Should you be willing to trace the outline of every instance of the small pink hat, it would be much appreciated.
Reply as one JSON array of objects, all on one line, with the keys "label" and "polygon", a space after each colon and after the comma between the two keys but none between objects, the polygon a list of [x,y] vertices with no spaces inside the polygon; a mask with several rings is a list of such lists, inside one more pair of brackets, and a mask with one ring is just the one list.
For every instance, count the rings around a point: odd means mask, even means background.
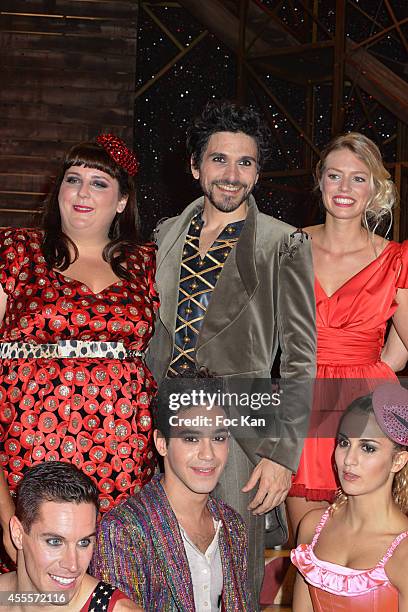
[{"label": "small pink hat", "polygon": [[372,400],[374,412],[378,423],[383,432],[392,440],[401,445],[408,446],[408,390],[403,387],[398,383],[386,383],[377,387],[373,393]]}]

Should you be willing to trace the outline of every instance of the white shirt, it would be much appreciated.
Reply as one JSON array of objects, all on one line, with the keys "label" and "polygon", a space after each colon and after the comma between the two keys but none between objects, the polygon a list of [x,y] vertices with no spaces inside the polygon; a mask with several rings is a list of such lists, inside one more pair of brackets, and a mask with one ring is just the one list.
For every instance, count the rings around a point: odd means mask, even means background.
[{"label": "white shirt", "polygon": [[218,612],[220,608],[223,585],[223,573],[219,548],[219,534],[221,526],[221,521],[216,521],[213,519],[215,531],[214,537],[207,549],[205,553],[202,553],[189,538],[184,529],[179,525],[189,565],[193,588],[194,599],[196,608],[196,612]]}]

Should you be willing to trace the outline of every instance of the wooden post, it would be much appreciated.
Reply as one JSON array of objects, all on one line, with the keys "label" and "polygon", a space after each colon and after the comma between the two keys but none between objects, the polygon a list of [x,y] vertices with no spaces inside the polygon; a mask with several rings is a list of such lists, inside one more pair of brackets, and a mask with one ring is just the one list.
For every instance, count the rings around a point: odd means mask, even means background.
[{"label": "wooden post", "polygon": [[393,236],[394,240],[399,241],[408,239],[408,203],[407,199],[408,195],[408,126],[404,123],[398,121],[397,128],[397,150],[394,180],[400,196],[400,203],[398,208],[394,212]]},{"label": "wooden post", "polygon": [[248,8],[248,0],[240,0],[239,19],[239,35],[238,54],[237,58],[238,62],[237,71],[237,99],[239,103],[244,104],[246,97],[246,73],[245,69],[246,49],[246,27]]},{"label": "wooden post", "polygon": [[334,57],[333,97],[332,98],[332,137],[342,132],[344,123],[344,107],[343,103],[344,87],[344,63],[345,41],[345,21],[346,3],[342,0],[336,0],[336,17],[335,34]]}]

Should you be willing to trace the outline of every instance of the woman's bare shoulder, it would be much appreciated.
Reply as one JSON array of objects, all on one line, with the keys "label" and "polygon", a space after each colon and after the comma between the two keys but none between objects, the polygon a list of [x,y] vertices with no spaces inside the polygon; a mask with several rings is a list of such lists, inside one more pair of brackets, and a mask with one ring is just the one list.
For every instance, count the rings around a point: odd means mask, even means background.
[{"label": "woman's bare shoulder", "polygon": [[383,237],[377,234],[372,234],[372,235],[368,237],[370,238],[376,250],[379,254],[390,244],[390,241]]},{"label": "woman's bare shoulder", "polygon": [[315,534],[317,526],[318,526],[323,515],[326,512],[327,508],[318,508],[308,512],[303,518],[300,524],[299,529],[298,542],[303,544],[307,544],[311,543]]},{"label": "woman's bare shoulder", "polygon": [[404,592],[408,599],[408,584],[406,579],[408,563],[408,534],[398,545],[395,549],[391,557],[385,565],[385,571],[391,583],[402,593]]},{"label": "woman's bare shoulder", "polygon": [[319,224],[317,225],[309,226],[302,229],[307,233],[307,234],[313,238],[314,235],[319,234],[322,229],[324,226],[323,224]]}]

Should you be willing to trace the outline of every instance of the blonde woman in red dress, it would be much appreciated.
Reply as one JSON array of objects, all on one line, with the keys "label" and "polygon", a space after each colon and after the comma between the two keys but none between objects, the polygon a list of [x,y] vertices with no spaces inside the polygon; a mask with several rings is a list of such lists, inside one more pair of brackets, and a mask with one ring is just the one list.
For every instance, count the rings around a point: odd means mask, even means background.
[{"label": "blonde woman in red dress", "polygon": [[[391,223],[391,210],[397,198],[395,186],[383,164],[378,147],[369,139],[360,133],[350,133],[335,138],[323,152],[316,170],[316,176],[326,214],[325,223],[305,229],[311,235],[315,275],[317,345],[317,379],[350,379],[333,390],[317,385],[317,408],[329,410],[337,402],[337,410],[344,409],[354,398],[372,390],[380,378],[396,379],[395,371],[381,358],[388,319],[392,319],[395,329],[392,333],[393,342],[387,348],[386,358],[392,366],[407,353],[401,342],[408,348],[408,246],[389,241],[374,232],[381,220]],[[332,435],[324,434],[306,439],[300,464],[287,500],[287,505],[292,526],[295,533],[302,517],[311,509],[325,505],[332,501],[338,486],[332,461],[336,425],[334,421],[331,427]]]},{"label": "blonde woman in red dress", "polygon": [[[38,462],[60,460],[72,462],[96,481],[103,513],[151,480],[155,468],[150,403],[156,385],[142,358],[153,331],[154,313],[158,304],[154,286],[155,247],[140,243],[134,181],[138,163],[133,153],[118,137],[104,134],[95,141],[74,145],[66,155],[54,188],[48,199],[42,230],[26,229],[8,229],[0,232],[0,459],[9,490],[13,492],[27,467]],[[8,524],[13,505],[8,495],[0,505],[0,522],[3,527]]]}]

